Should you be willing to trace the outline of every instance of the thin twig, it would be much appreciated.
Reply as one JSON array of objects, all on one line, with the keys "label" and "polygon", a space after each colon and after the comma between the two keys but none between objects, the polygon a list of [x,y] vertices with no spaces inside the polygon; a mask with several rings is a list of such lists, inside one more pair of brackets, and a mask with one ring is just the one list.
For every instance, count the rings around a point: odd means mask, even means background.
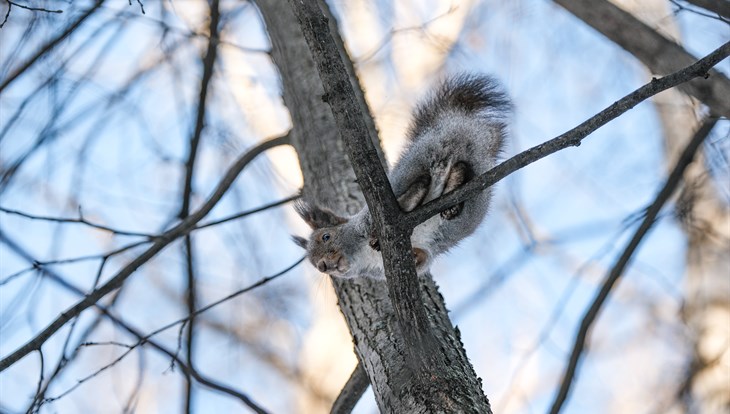
[{"label": "thin twig", "polygon": [[578,363],[582,355],[589,332],[599,313],[616,283],[620,278],[628,265],[634,253],[654,223],[659,212],[680,183],[685,169],[692,161],[695,154],[717,121],[717,117],[709,117],[701,126],[684,150],[664,185],[647,211],[643,221],[604,280],[599,291],[581,321],[579,330],[576,336],[569,360],[558,391],[550,409],[550,414],[558,414],[567,398],[578,368]]},{"label": "thin twig", "polygon": [[54,10],[37,7],[33,7],[20,4],[10,0],[4,0],[8,3],[8,8],[5,16],[3,20],[0,24],[0,29],[2,29],[7,22],[9,18],[11,12],[12,6],[14,6],[31,11],[37,11],[51,13],[63,13],[63,11],[59,9],[60,10]]},{"label": "thin twig", "polygon": [[[142,14],[146,14],[145,12],[143,2],[142,4],[141,0],[136,0],[136,1],[140,7],[141,11]],[[132,0],[129,0],[129,4],[131,7],[132,3]]]},{"label": "thin twig", "polygon": [[708,10],[715,12],[719,16],[723,17],[725,19],[730,19],[730,2],[726,0],[684,0],[688,3],[691,3],[696,6]]},{"label": "thin twig", "polygon": [[[172,352],[150,338],[146,338],[141,332],[110,312],[109,308],[98,303],[93,304],[101,313],[115,324],[137,338],[140,344],[150,346],[173,359],[187,377],[191,376],[205,386],[238,399],[258,414],[266,414],[266,411],[247,396],[241,392],[226,386],[206,377],[199,373],[193,368],[189,367]],[[59,275],[47,269],[40,269],[48,278],[68,291],[82,297],[86,296],[85,292]],[[26,251],[12,240],[5,238],[3,240],[14,252],[27,261],[32,263],[37,261]],[[239,294],[245,293],[243,289],[223,299],[211,304],[205,309],[201,309],[199,313],[211,308]],[[266,283],[280,275],[274,275],[263,279],[245,289],[251,290]],[[284,270],[283,274],[303,261],[303,257],[291,267]],[[38,403],[43,404],[47,399]]]},{"label": "thin twig", "polygon": [[686,11],[700,16],[718,20],[727,24],[730,24],[730,21],[726,20],[723,16],[718,13],[712,14],[704,12],[688,7],[682,5],[676,0],[670,0],[671,3],[676,7],[675,14],[677,14],[683,11]]},{"label": "thin twig", "polygon": [[207,222],[197,226],[194,230],[197,230],[213,226],[248,216],[249,215],[253,214],[273,208],[290,202],[298,199],[302,196],[299,194],[293,195],[278,201],[272,202],[256,208],[238,213],[224,218]]},{"label": "thin twig", "polygon": [[56,10],[43,8],[41,7],[34,7],[21,4],[11,0],[5,0],[8,4],[14,6],[31,11],[38,11],[50,13],[63,13],[63,10],[57,9]]},{"label": "thin twig", "polygon": [[206,215],[210,212],[228,190],[241,171],[258,155],[268,149],[283,144],[289,140],[285,137],[277,137],[263,142],[243,154],[228,170],[208,200],[195,212],[176,226],[162,234],[148,249],[123,268],[106,283],[89,294],[83,299],[61,314],[48,326],[25,344],[0,361],[0,373],[32,351],[39,348],[42,344],[69,321],[86,309],[92,306],[107,294],[120,287],[129,276],[173,241],[187,233]]},{"label": "thin twig", "polygon": [[16,210],[3,207],[0,206],[0,212],[13,215],[17,215],[28,219],[62,223],[66,223],[83,224],[96,229],[112,233],[116,235],[133,236],[145,237],[149,239],[154,239],[154,235],[147,233],[129,231],[116,229],[89,221],[83,217],[80,208],[79,211],[79,218],[69,218],[35,215]]},{"label": "thin twig", "polygon": [[[151,236],[150,240],[139,241],[101,254],[81,256],[55,260],[43,261],[34,262],[32,266],[20,270],[7,276],[0,281],[0,287],[21,276],[26,273],[36,270],[43,266],[68,264],[92,260],[107,260],[114,256],[141,245],[150,243],[159,236]],[[273,202],[226,217],[201,224],[190,230],[192,232],[242,218],[291,202],[300,198],[301,194],[295,194],[284,199]],[[0,232],[1,237],[3,232]]]},{"label": "thin twig", "polygon": [[[139,338],[137,342],[133,344],[110,343],[108,342],[103,344],[111,344],[124,347],[127,350],[109,363],[83,378],[77,380],[75,384],[58,395],[54,397],[50,397],[45,400],[48,402],[55,401],[69,394],[83,384],[96,377],[105,371],[115,366],[138,347],[148,343],[150,339],[160,333],[177,325],[190,323],[193,318],[221,304],[261,286],[284,275],[304,261],[305,257],[304,256],[285,269],[271,276],[265,277],[255,283],[237,291],[194,312],[185,317],[165,325]],[[175,352],[171,357],[173,363],[179,363],[180,359]],[[187,365],[189,369],[194,370],[194,366],[187,360]],[[97,345],[97,343],[85,343],[84,345]]]},{"label": "thin twig", "polygon": [[40,59],[59,44],[67,37],[80,27],[85,20],[98,10],[104,1],[105,0],[97,0],[95,4],[64,30],[60,34],[45,45],[35,54],[5,79],[0,86],[0,92],[1,92],[16,79],[24,73]]}]

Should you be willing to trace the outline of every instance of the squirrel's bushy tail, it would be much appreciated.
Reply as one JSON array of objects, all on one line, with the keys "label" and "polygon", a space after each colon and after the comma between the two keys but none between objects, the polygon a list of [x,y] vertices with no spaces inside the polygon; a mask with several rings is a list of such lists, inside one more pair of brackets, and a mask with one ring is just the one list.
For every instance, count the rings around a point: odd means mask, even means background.
[{"label": "squirrel's bushy tail", "polygon": [[412,141],[417,140],[423,133],[438,126],[442,117],[448,116],[455,111],[466,115],[489,118],[490,122],[506,123],[512,111],[512,105],[509,98],[495,79],[486,75],[462,74],[446,78],[426,100],[416,108],[413,120],[408,133],[408,138]]}]

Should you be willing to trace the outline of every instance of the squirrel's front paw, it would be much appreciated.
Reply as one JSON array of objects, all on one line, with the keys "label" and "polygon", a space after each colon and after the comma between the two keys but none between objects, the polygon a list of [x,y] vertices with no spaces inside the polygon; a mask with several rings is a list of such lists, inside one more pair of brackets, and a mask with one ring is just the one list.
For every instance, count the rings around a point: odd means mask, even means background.
[{"label": "squirrel's front paw", "polygon": [[425,250],[420,248],[414,247],[412,250],[412,255],[415,262],[417,273],[421,274],[428,270],[430,258],[428,252]]},{"label": "squirrel's front paw", "polygon": [[374,235],[370,237],[369,242],[369,246],[374,250],[379,252],[381,250],[379,242],[379,241]]},{"label": "squirrel's front paw", "polygon": [[456,218],[461,212],[463,205],[463,203],[461,203],[457,205],[449,208],[441,212],[440,215],[443,219],[448,220],[450,220]]}]

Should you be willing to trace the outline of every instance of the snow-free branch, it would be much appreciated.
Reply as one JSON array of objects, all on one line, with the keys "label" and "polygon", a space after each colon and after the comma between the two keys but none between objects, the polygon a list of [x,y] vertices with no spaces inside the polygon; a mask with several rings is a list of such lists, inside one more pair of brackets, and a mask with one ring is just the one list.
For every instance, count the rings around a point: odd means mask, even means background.
[{"label": "snow-free branch", "polygon": [[[558,4],[637,58],[655,75],[667,75],[695,62],[697,58],[686,51],[683,47],[662,35],[629,13],[607,0],[553,0]],[[710,75],[708,79],[683,82],[678,88],[684,92],[694,97],[709,107],[715,113],[730,118],[730,80],[721,73],[707,68],[705,72]],[[717,3],[729,3],[726,1],[718,1]]]},{"label": "snow-free branch", "polygon": [[485,189],[495,184],[510,174],[557,151],[574,146],[579,146],[582,140],[599,128],[632,108],[641,102],[665,90],[679,85],[699,77],[707,77],[709,70],[730,55],[730,42],[727,42],[707,56],[688,66],[674,73],[658,79],[654,79],[564,134],[531,148],[516,155],[487,172],[473,179],[460,188],[444,196],[423,205],[408,213],[405,218],[409,226],[414,227],[443,210],[471,198]]},{"label": "snow-free branch", "polygon": [[583,353],[590,330],[612,290],[623,274],[633,255],[652,226],[662,208],[679,185],[685,170],[693,160],[695,154],[716,123],[716,118],[710,117],[702,125],[687,145],[666,181],[652,203],[646,211],[645,217],[604,280],[599,291],[586,312],[580,324],[568,362],[567,366],[550,410],[550,414],[558,414],[567,398],[578,369],[578,363]]},{"label": "snow-free branch", "polygon": [[338,49],[332,39],[327,19],[323,14],[315,0],[292,0],[290,3],[301,25],[302,31],[311,51],[325,90],[324,100],[329,103],[337,125],[346,147],[361,189],[365,197],[381,247],[390,298],[403,333],[414,373],[428,372],[439,372],[436,344],[420,294],[415,267],[411,254],[410,235],[412,230],[401,225],[402,214],[386,173],[381,164],[361,110],[356,100],[352,86]]},{"label": "snow-free branch", "polygon": [[215,207],[231,186],[242,170],[257,156],[268,149],[288,143],[288,136],[283,136],[265,141],[247,151],[238,158],[225,174],[212,194],[199,209],[171,229],[161,234],[149,248],[125,266],[104,284],[90,293],[81,300],[61,314],[48,326],[25,344],[0,361],[0,373],[26,355],[42,346],[45,341],[72,319],[88,308],[94,305],[107,294],[121,287],[125,280],[140,267],[151,259],[176,239],[186,234]]}]

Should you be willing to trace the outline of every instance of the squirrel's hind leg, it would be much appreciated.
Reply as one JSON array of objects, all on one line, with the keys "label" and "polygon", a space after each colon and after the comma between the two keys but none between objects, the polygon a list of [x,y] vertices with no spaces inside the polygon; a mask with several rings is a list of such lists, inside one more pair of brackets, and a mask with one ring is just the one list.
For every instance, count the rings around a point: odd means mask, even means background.
[{"label": "squirrel's hind leg", "polygon": [[[449,173],[442,196],[451,192],[460,187],[470,179],[473,174],[469,166],[465,162],[461,161],[453,166]],[[441,217],[446,220],[450,220],[455,218],[460,214],[462,209],[463,209],[464,203],[462,202],[445,210],[440,213]]]}]

